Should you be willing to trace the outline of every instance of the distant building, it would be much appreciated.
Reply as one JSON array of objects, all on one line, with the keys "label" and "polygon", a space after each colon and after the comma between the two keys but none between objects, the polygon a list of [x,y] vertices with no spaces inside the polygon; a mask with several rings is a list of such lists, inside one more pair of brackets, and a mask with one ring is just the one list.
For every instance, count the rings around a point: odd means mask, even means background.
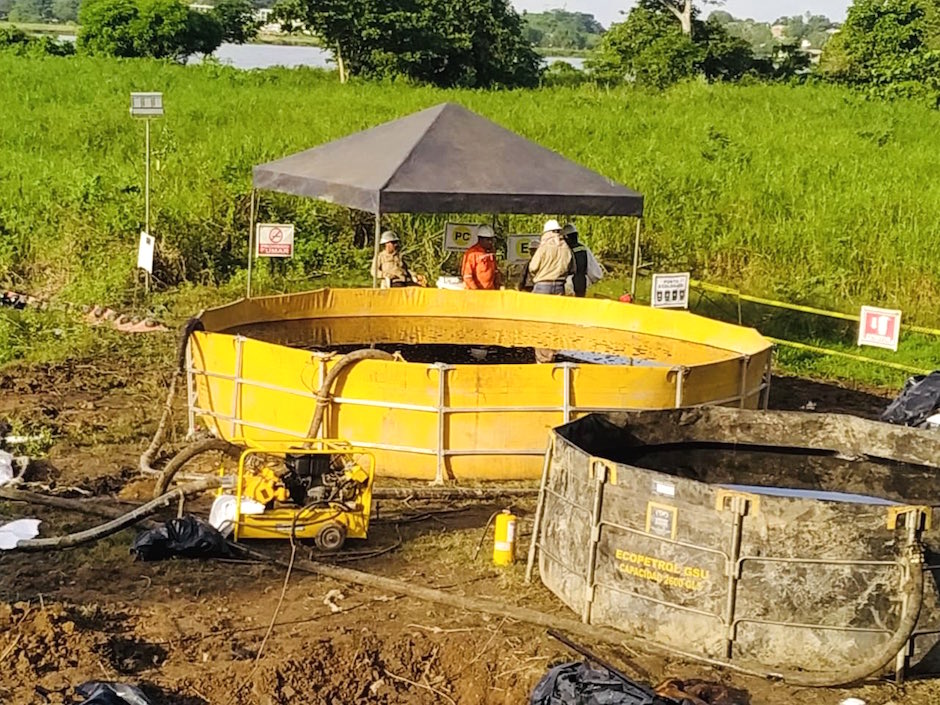
[{"label": "distant building", "polygon": [[[253,13],[256,20],[266,25],[270,24],[271,17],[273,13],[273,9],[269,8],[260,8]],[[208,13],[214,9],[214,5],[202,4],[190,4],[189,8],[197,12]],[[273,26],[279,29],[279,25],[275,25]]]},{"label": "distant building", "polygon": [[776,24],[771,26],[771,32],[774,39],[781,39],[785,35],[786,29],[786,25]]}]

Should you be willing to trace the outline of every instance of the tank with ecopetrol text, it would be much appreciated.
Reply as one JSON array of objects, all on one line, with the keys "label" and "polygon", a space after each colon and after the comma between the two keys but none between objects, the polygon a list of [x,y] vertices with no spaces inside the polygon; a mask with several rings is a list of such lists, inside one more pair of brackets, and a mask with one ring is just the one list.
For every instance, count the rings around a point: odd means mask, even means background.
[{"label": "tank with ecopetrol text", "polygon": [[538,567],[543,583],[587,623],[612,627],[672,651],[813,685],[839,685],[889,671],[935,673],[940,669],[940,544],[940,434],[841,415],[709,408],[590,415],[556,428],[539,505],[537,527]]}]

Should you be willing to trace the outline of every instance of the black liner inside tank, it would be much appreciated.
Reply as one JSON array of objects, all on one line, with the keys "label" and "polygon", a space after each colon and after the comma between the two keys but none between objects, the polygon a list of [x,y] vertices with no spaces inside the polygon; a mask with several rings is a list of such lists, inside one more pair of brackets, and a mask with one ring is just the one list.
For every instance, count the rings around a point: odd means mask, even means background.
[{"label": "black liner inside tank", "polygon": [[693,441],[649,444],[632,434],[629,429],[613,424],[601,417],[579,421],[574,432],[567,426],[559,431],[562,436],[588,453],[611,461],[719,486],[747,486],[753,488],[789,489],[833,494],[822,499],[845,500],[834,495],[842,493],[904,503],[915,503],[931,506],[940,505],[940,470],[935,466],[915,464],[867,455],[847,457],[832,449],[800,447],[796,439],[793,446],[747,444],[717,441]]},{"label": "black liner inside tank", "polygon": [[[486,365],[505,364],[536,364],[534,347],[473,346],[446,344],[376,344],[375,348],[392,354],[398,353],[408,362],[429,364],[440,363],[455,365],[482,364]],[[571,362],[579,364],[626,365],[644,366],[662,364],[653,361],[590,351],[568,350],[556,351],[555,362]],[[370,346],[364,343],[350,345],[332,346],[327,350],[340,354],[344,354]]]}]

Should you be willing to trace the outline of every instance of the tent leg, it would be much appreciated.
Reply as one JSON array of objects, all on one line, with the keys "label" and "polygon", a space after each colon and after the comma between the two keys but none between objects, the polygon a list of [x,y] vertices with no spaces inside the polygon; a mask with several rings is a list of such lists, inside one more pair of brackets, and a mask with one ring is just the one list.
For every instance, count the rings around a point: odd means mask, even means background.
[{"label": "tent leg", "polygon": [[378,208],[375,215],[374,249],[373,267],[374,265],[375,269],[373,273],[373,288],[378,288],[378,278],[377,261],[380,245],[379,245],[381,233],[381,212]]},{"label": "tent leg", "polygon": [[642,220],[638,218],[637,220],[635,238],[633,258],[632,278],[631,287],[631,294],[636,300],[636,290],[639,261],[641,224]]},{"label": "tent leg", "polygon": [[254,239],[256,212],[256,190],[252,188],[250,202],[249,240],[248,245],[247,291],[247,298],[251,298],[252,270],[253,251],[255,246]]}]

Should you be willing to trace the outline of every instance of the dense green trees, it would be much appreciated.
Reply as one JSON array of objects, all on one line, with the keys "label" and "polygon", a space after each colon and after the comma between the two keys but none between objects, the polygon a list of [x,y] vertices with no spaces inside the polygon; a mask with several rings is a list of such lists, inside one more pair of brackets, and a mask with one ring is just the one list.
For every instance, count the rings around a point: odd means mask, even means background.
[{"label": "dense green trees", "polygon": [[255,8],[250,0],[220,0],[215,5],[211,14],[220,24],[224,41],[240,44],[246,43],[256,36],[261,25],[255,18]]},{"label": "dense green trees", "polygon": [[38,22],[47,21],[52,19],[52,4],[51,0],[13,0],[10,7],[8,17],[11,22]]},{"label": "dense green trees", "polygon": [[74,22],[77,18],[80,0],[0,0],[0,18],[15,22],[29,23],[50,22]]},{"label": "dense green trees", "polygon": [[220,45],[223,37],[222,26],[213,16],[194,11],[178,0],[83,0],[79,17],[81,26],[76,46],[81,53],[122,57],[139,57],[162,58],[182,61],[192,54],[209,54]]},{"label": "dense green trees", "polygon": [[575,50],[593,49],[599,42],[605,28],[591,14],[557,9],[539,13],[523,13],[526,39],[534,46]]},{"label": "dense green trees", "polygon": [[278,16],[288,27],[300,22],[317,34],[334,53],[343,81],[348,74],[375,77],[404,77],[441,86],[481,87],[537,85],[540,74],[540,59],[524,36],[522,20],[506,0],[284,0],[275,7]]},{"label": "dense green trees", "polygon": [[596,56],[588,65],[597,76],[608,81],[629,81],[640,85],[661,88],[700,74],[709,80],[736,80],[749,73],[768,75],[773,74],[773,66],[767,61],[758,60],[747,42],[728,33],[719,19],[700,20],[692,7],[690,31],[686,32],[685,21],[676,22],[676,7],[668,8],[658,0],[640,0],[624,22],[613,25],[604,36]]},{"label": "dense green trees", "polygon": [[823,54],[820,68],[822,73],[835,81],[862,87],[879,97],[927,95],[935,103],[940,102],[940,6],[940,0],[856,0],[851,7],[841,32],[833,37]]},{"label": "dense green trees", "polygon": [[77,21],[81,0],[53,0],[51,6],[53,18],[59,22],[73,23]]}]

